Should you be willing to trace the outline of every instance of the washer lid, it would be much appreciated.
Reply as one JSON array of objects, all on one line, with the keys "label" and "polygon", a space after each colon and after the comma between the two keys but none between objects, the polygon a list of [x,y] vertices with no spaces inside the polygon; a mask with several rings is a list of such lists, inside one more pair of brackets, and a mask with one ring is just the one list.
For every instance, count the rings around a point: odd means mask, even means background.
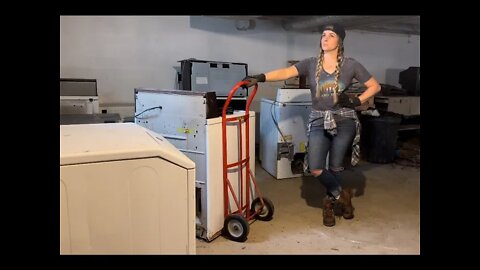
[{"label": "washer lid", "polygon": [[121,160],[154,157],[159,157],[169,161],[187,169],[194,169],[196,164],[180,151],[166,139],[162,136],[156,133],[134,123],[107,123],[105,124],[60,125],[60,165],[66,165]]}]

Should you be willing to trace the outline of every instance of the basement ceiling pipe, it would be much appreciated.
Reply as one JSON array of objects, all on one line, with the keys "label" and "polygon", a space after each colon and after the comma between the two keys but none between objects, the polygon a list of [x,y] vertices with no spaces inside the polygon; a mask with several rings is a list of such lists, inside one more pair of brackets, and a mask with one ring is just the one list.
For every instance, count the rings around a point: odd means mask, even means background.
[{"label": "basement ceiling pipe", "polygon": [[411,18],[413,16],[316,16],[306,19],[291,21],[284,22],[282,25],[285,30],[290,31],[319,31],[321,26],[327,24],[335,23],[339,23],[343,25],[347,30],[355,28],[361,26],[369,25],[377,23],[382,24],[403,20],[407,18]]}]

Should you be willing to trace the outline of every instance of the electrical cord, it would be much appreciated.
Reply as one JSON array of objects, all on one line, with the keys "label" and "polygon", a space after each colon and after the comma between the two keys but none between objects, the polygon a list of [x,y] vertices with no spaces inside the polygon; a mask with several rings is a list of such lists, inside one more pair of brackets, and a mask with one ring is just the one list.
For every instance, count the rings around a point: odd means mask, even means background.
[{"label": "electrical cord", "polygon": [[[160,109],[161,111],[162,107],[163,106],[158,106],[154,107],[146,109],[143,111],[139,113],[134,116],[136,118],[142,114],[148,111],[156,109]],[[141,117],[140,119],[142,119]]]},{"label": "electrical cord", "polygon": [[[271,105],[271,113],[272,119],[283,140],[284,142],[288,142],[287,141],[280,128],[279,129],[279,125],[275,118],[273,110],[274,106],[275,103],[279,103],[279,104],[281,103],[277,101],[273,101],[273,103]],[[285,106],[284,104],[281,105]]]}]

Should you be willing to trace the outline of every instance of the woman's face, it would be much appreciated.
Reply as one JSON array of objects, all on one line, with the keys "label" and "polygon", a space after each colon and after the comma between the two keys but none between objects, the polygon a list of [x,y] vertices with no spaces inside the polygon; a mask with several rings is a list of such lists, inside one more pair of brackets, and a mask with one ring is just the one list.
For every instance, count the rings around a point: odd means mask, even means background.
[{"label": "woman's face", "polygon": [[334,32],[330,30],[326,30],[322,33],[321,40],[321,46],[322,50],[327,51],[331,51],[337,49],[339,44],[339,39],[338,35]]}]

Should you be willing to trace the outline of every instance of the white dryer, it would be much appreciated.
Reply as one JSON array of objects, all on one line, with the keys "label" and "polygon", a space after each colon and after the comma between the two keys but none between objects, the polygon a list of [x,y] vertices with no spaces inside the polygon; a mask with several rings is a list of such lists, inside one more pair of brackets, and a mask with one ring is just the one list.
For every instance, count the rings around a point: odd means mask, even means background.
[{"label": "white dryer", "polygon": [[133,123],[60,125],[60,254],[195,254],[195,163],[188,158],[159,134]]}]

